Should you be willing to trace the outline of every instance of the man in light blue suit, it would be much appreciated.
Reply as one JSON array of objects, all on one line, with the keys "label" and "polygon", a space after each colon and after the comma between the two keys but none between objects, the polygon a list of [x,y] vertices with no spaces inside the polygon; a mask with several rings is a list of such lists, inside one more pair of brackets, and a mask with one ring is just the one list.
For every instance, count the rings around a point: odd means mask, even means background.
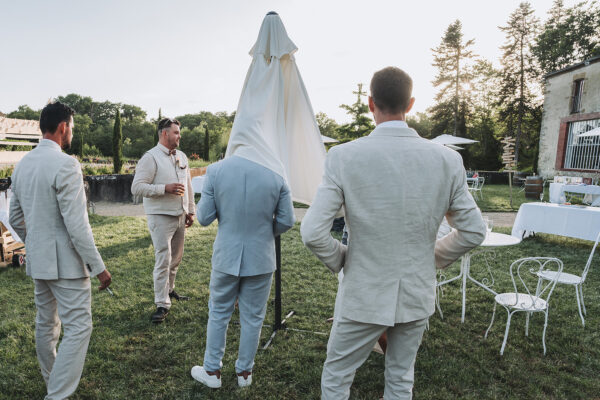
[{"label": "man in light blue suit", "polygon": [[271,286],[272,274],[276,268],[274,238],[290,229],[295,221],[290,191],[282,176],[257,163],[238,156],[232,156],[208,167],[200,201],[197,208],[198,221],[205,227],[218,218],[219,226],[213,249],[209,305],[209,319],[207,327],[207,340],[203,366],[193,366],[191,373],[193,378],[211,388],[221,388],[221,360],[224,354],[227,328],[237,298],[239,307],[241,331],[238,357],[235,367],[240,387],[249,386],[252,381],[252,371]]}]

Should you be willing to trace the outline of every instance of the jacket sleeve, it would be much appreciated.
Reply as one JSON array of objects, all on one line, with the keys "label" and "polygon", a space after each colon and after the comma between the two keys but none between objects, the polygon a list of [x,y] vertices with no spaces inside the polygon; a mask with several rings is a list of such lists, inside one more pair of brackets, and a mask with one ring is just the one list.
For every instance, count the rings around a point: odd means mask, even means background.
[{"label": "jacket sleeve", "polygon": [[86,199],[81,168],[77,160],[70,158],[59,170],[56,176],[55,184],[58,206],[71,241],[75,249],[82,259],[89,271],[91,276],[95,276],[105,270],[105,266],[101,257],[94,243],[94,239],[88,217],[86,205]]},{"label": "jacket sleeve", "polygon": [[462,159],[457,152],[453,170],[458,172],[454,173],[453,182],[453,187],[451,195],[449,208],[446,217],[450,226],[454,228],[451,233],[436,241],[435,250],[435,262],[437,268],[445,268],[467,252],[481,244],[485,238],[486,234],[486,227],[482,217],[481,212],[468,190],[466,179],[466,173],[463,166]]},{"label": "jacket sleeve", "polygon": [[339,163],[336,159],[337,152],[334,147],[327,155],[323,180],[318,189],[314,200],[303,219],[301,226],[301,235],[304,243],[328,268],[334,272],[339,272],[344,265],[347,246],[342,244],[331,236],[330,232],[333,220],[342,207],[344,199],[343,191],[339,184],[339,172],[338,174]]},{"label": "jacket sleeve", "polygon": [[285,181],[281,187],[279,198],[276,210],[274,225],[274,235],[277,236],[287,231],[294,226],[295,219],[293,205],[290,189]]},{"label": "jacket sleeve", "polygon": [[17,234],[22,242],[25,243],[27,234],[24,215],[22,208],[20,204],[19,199],[16,188],[16,181],[13,173],[12,185],[11,183],[13,195],[10,202],[9,219],[9,223],[14,230]]},{"label": "jacket sleeve", "polygon": [[147,197],[157,197],[165,194],[165,184],[153,184],[157,169],[156,163],[152,155],[146,152],[137,163],[131,189],[133,195]]},{"label": "jacket sleeve", "polygon": [[201,198],[197,207],[197,218],[199,223],[203,226],[209,226],[217,217],[217,213],[216,204],[214,196],[214,188],[212,180],[212,170],[209,168],[206,173],[201,194]]}]

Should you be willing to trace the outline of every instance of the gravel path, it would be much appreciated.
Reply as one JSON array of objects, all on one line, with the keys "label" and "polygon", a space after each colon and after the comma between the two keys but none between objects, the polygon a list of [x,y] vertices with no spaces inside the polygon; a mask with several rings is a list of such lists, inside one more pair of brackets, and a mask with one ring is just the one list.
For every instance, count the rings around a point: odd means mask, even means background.
[{"label": "gravel path", "polygon": [[[95,202],[95,211],[98,215],[105,216],[126,216],[145,217],[145,213],[142,204],[122,203],[105,201]],[[493,220],[495,227],[512,227],[516,216],[516,212],[484,212],[483,215],[488,217]],[[297,221],[301,221],[307,210],[307,208],[295,208],[294,210]]]}]

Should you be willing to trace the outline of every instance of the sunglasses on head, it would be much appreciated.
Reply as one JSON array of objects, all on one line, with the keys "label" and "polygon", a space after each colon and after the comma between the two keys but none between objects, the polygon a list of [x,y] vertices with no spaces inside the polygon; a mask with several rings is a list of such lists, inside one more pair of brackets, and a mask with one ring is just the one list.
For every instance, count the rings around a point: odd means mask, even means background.
[{"label": "sunglasses on head", "polygon": [[179,121],[178,121],[175,119],[168,118],[164,118],[159,121],[158,128],[161,129],[169,128],[172,124],[180,125]]}]

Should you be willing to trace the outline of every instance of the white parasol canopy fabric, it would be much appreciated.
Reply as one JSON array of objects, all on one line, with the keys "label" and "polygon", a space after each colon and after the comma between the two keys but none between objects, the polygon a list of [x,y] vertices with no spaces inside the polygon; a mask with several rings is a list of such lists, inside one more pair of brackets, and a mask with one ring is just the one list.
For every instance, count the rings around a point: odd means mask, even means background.
[{"label": "white parasol canopy fabric", "polygon": [[295,201],[311,204],[323,174],[325,150],[311,104],[293,55],[298,49],[288,36],[280,17],[271,11],[263,20],[257,40],[250,52],[253,59],[246,77],[239,102],[225,157],[236,155],[260,164],[282,176],[288,183]]},{"label": "white parasol canopy fabric", "polygon": [[324,143],[335,143],[339,142],[338,140],[324,135],[321,135],[323,144]]},{"label": "white parasol canopy fabric", "polygon": [[478,141],[465,138],[461,137],[454,136],[446,134],[442,134],[430,140],[433,142],[444,145],[457,145],[470,144],[478,142]]},{"label": "white parasol canopy fabric", "polygon": [[578,138],[600,136],[600,127],[598,127],[584,133],[578,135]]}]

